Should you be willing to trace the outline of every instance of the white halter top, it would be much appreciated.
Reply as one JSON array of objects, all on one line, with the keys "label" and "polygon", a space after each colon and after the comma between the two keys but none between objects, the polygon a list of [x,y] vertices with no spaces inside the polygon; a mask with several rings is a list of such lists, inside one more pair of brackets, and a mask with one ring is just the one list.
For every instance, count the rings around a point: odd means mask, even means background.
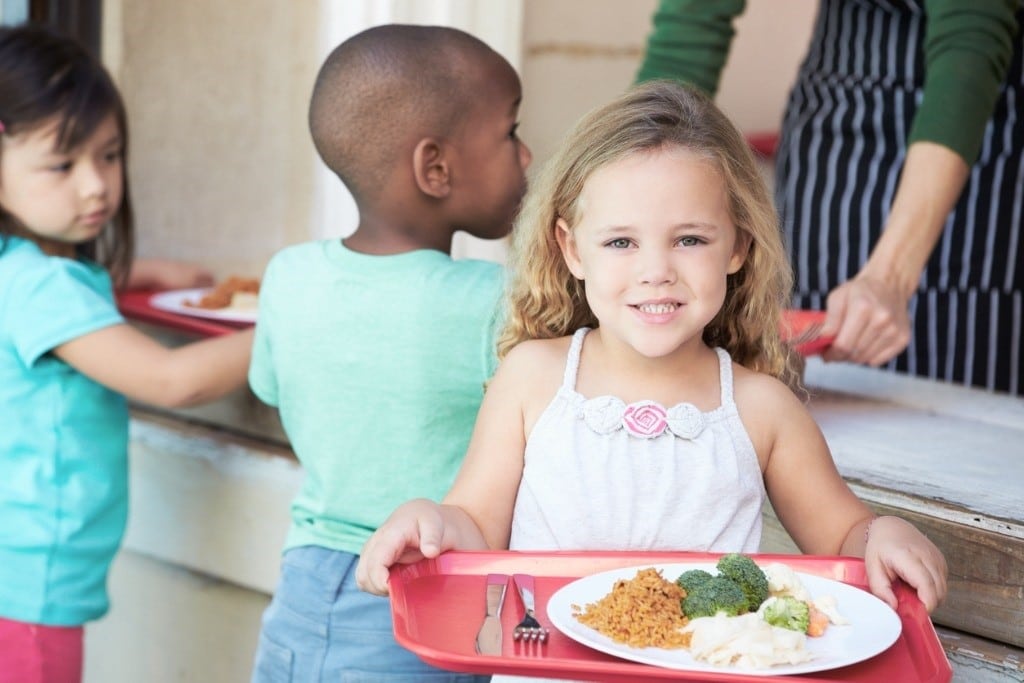
[{"label": "white halter top", "polygon": [[510,548],[520,550],[659,550],[757,553],[762,529],[761,513],[765,492],[758,459],[734,401],[731,357],[724,349],[716,349],[720,365],[721,406],[706,413],[685,402],[667,409],[650,400],[627,405],[613,395],[587,399],[575,390],[581,350],[588,328],[576,331],[568,353],[563,384],[540,417],[527,440],[523,473],[513,513]]}]

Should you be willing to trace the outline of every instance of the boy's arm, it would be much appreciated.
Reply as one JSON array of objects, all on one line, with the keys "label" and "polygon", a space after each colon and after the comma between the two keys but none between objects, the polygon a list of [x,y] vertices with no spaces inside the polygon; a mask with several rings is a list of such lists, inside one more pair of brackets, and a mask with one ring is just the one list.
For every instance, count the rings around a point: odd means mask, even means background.
[{"label": "boy's arm", "polygon": [[73,339],[55,348],[53,353],[86,376],[132,399],[164,407],[179,407],[211,401],[245,384],[253,337],[251,329],[174,348],[168,348],[125,323],[103,328]]}]

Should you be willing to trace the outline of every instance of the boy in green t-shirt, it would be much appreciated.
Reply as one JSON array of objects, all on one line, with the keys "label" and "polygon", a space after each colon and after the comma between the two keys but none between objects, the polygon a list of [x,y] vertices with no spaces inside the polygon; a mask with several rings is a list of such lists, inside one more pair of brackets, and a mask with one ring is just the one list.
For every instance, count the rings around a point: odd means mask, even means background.
[{"label": "boy in green t-shirt", "polygon": [[281,581],[264,618],[252,681],[336,681],[355,674],[366,680],[473,680],[431,668],[394,642],[388,600],[361,592],[353,580],[361,545],[399,503],[413,497],[440,499],[451,484],[465,452],[486,381],[495,367],[494,330],[503,273],[498,263],[450,259],[451,240],[458,229],[488,240],[507,235],[523,194],[530,151],[515,135],[521,85],[511,65],[482,42],[462,31],[439,27],[388,25],[369,29],[343,42],[329,55],[317,78],[309,109],[309,126],[319,155],[353,194],[359,210],[359,225],[350,237],[288,247],[273,258],[264,276],[249,382],[257,397],[279,408],[285,430],[307,474],[303,487],[292,506],[292,524],[283,555]]}]

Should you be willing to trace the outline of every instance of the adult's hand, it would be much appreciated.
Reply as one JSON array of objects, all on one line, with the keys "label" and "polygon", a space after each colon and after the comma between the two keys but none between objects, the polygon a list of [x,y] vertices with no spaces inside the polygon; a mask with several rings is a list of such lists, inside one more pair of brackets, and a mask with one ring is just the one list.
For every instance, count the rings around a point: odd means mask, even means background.
[{"label": "adult's hand", "polygon": [[822,357],[828,361],[847,361],[875,366],[886,363],[906,348],[910,340],[909,301],[899,288],[869,274],[863,272],[835,289],[828,295],[826,320],[822,334],[836,337]]},{"label": "adult's hand", "polygon": [[954,151],[936,143],[921,141],[910,145],[887,223],[867,262],[857,275],[831,292],[827,300],[827,318],[822,333],[836,336],[831,348],[823,354],[824,360],[842,360],[877,366],[889,361],[906,347],[910,339],[909,302],[915,291],[926,263],[958,198],[969,171],[967,163]]}]

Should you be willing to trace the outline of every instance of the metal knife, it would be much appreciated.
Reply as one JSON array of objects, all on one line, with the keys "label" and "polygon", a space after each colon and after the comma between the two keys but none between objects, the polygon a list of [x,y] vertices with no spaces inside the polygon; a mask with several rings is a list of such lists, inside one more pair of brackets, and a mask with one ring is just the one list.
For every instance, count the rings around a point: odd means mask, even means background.
[{"label": "metal knife", "polygon": [[509,577],[504,574],[489,574],[487,578],[486,593],[486,615],[476,637],[476,652],[480,654],[501,656],[502,652],[502,628],[500,618]]}]

